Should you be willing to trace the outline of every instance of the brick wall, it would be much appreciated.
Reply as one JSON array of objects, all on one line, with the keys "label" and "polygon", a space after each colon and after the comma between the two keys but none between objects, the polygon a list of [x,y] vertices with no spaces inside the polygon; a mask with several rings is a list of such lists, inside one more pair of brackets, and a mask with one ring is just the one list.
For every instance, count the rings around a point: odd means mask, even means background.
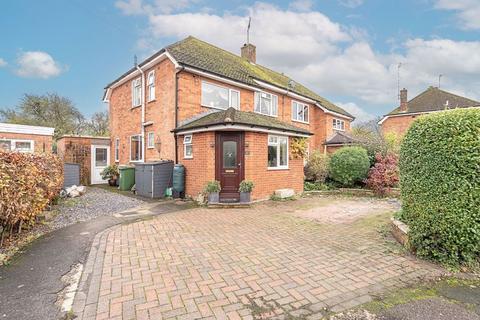
[{"label": "brick wall", "polygon": [[0,132],[0,139],[5,139],[28,140],[33,140],[34,144],[34,153],[52,153],[53,137],[48,135],[38,135],[18,133],[12,133]]},{"label": "brick wall", "polygon": [[401,137],[405,134],[412,123],[418,116],[406,115],[402,116],[390,117],[384,121],[381,125],[381,129],[383,134],[390,133],[394,133],[398,136]]}]

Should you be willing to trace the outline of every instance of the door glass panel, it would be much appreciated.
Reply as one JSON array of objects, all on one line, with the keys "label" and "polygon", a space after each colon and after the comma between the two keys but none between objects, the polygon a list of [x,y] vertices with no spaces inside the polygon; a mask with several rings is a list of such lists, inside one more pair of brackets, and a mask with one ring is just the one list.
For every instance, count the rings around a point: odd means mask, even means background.
[{"label": "door glass panel", "polygon": [[226,168],[236,168],[237,166],[237,142],[235,141],[224,141],[223,144],[223,167]]},{"label": "door glass panel", "polygon": [[95,166],[98,167],[107,166],[107,149],[105,148],[96,148],[95,151]]}]

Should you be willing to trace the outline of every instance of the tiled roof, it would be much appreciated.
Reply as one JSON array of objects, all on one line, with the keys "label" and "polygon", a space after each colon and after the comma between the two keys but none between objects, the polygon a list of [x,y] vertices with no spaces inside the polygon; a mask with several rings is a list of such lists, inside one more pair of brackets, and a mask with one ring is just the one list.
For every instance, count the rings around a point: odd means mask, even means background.
[{"label": "tiled roof", "polygon": [[352,143],[358,142],[358,140],[354,138],[343,132],[338,132],[338,130],[335,134],[328,139],[327,140],[324,144],[327,145],[349,144],[354,144]]},{"label": "tiled roof", "polygon": [[209,127],[219,125],[242,125],[259,128],[272,129],[288,132],[299,133],[301,134],[312,135],[311,132],[305,129],[297,127],[281,121],[273,117],[251,112],[240,111],[233,108],[229,108],[225,110],[207,113],[206,115],[202,116],[175,129],[174,132],[178,132]]},{"label": "tiled roof", "polygon": [[[293,92],[316,101],[329,111],[335,112],[349,117],[354,118],[351,114],[322,97],[284,74],[276,72],[258,64],[254,64],[239,56],[191,36],[172,44],[154,54],[138,65],[141,67],[166,51],[181,65],[194,68],[249,85],[259,87],[255,80],[262,81],[285,90]],[[124,74],[107,86],[107,88],[136,69],[133,68]]]},{"label": "tiled roof", "polygon": [[435,87],[429,87],[428,89],[409,101],[408,102],[408,109],[405,113],[401,111],[399,106],[387,115],[393,115],[413,113],[424,112],[439,111],[458,108],[465,108],[469,107],[480,106],[480,102],[450,93]]}]

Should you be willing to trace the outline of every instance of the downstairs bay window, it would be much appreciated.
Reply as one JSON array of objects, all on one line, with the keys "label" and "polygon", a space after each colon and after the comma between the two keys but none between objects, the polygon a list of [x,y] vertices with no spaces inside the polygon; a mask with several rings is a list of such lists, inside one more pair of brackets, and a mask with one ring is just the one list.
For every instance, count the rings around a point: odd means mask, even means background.
[{"label": "downstairs bay window", "polygon": [[131,136],[130,145],[130,161],[133,162],[139,162],[143,160],[143,150],[142,135],[133,135],[135,136]]},{"label": "downstairs bay window", "polygon": [[282,136],[268,135],[268,169],[288,169],[288,137]]}]

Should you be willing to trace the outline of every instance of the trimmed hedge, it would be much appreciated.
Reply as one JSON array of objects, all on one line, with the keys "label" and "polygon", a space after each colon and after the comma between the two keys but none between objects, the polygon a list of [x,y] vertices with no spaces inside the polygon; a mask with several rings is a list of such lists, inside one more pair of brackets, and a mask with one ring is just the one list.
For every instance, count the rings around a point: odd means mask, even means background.
[{"label": "trimmed hedge", "polygon": [[331,178],[345,186],[351,186],[358,182],[363,181],[367,176],[370,166],[370,161],[366,150],[361,147],[343,147],[338,150],[331,156],[330,163],[330,174]]},{"label": "trimmed hedge", "polygon": [[4,231],[8,228],[11,230],[14,226],[23,222],[29,223],[33,223],[37,215],[43,211],[46,207],[59,193],[63,185],[63,163],[57,156],[49,155],[32,154],[13,152],[4,152],[0,151],[0,225]]},{"label": "trimmed hedge", "polygon": [[400,179],[403,207],[402,218],[410,227],[409,242],[418,255],[450,265],[478,263],[480,256],[480,109],[460,109],[422,116],[414,122],[403,140],[400,157]]}]

